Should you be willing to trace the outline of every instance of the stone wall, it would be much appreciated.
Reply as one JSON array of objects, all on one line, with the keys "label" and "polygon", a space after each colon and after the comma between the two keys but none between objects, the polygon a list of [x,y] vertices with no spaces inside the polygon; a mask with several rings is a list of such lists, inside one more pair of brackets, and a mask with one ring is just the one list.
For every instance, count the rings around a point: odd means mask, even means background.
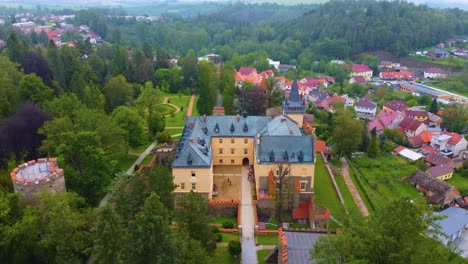
[{"label": "stone wall", "polygon": [[238,209],[238,204],[236,203],[222,204],[215,204],[209,203],[208,210],[209,214],[215,217],[221,216],[232,217],[237,217]]}]

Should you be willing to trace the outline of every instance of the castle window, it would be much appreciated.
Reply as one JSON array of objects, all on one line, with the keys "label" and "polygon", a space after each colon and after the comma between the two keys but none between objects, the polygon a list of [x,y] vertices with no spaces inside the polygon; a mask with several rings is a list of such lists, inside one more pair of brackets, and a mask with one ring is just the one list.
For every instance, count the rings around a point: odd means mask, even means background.
[{"label": "castle window", "polygon": [[244,139],[244,144],[248,144],[248,139]]},{"label": "castle window", "polygon": [[191,171],[191,177],[195,177],[196,175],[195,171]]},{"label": "castle window", "polygon": [[231,154],[235,154],[235,149],[233,148],[231,148]]},{"label": "castle window", "polygon": [[223,143],[223,139],[220,138],[219,141],[220,145],[221,144]]},{"label": "castle window", "polygon": [[192,183],[192,190],[196,190],[196,183]]},{"label": "castle window", "polygon": [[221,165],[223,163],[223,159],[220,159],[219,162]]},{"label": "castle window", "polygon": [[244,150],[244,154],[248,154],[248,149],[246,147]]},{"label": "castle window", "polygon": [[234,159],[231,159],[231,164],[234,164]]},{"label": "castle window", "polygon": [[185,183],[181,183],[180,185],[180,189],[184,190],[185,188]]},{"label": "castle window", "polygon": [[231,139],[231,144],[234,144],[235,143],[235,139]]},{"label": "castle window", "polygon": [[223,149],[221,149],[223,148],[219,149],[219,154],[223,154]]},{"label": "castle window", "polygon": [[301,191],[305,191],[306,189],[306,182],[301,182],[300,185],[300,189]]}]

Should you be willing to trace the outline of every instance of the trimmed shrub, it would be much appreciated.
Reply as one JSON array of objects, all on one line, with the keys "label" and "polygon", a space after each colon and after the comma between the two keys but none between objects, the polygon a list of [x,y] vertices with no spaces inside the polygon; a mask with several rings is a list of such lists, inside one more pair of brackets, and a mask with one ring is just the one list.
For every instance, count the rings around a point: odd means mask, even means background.
[{"label": "trimmed shrub", "polygon": [[231,222],[225,221],[227,222],[223,222],[222,225],[223,228],[227,228],[231,229],[234,228],[234,224]]}]

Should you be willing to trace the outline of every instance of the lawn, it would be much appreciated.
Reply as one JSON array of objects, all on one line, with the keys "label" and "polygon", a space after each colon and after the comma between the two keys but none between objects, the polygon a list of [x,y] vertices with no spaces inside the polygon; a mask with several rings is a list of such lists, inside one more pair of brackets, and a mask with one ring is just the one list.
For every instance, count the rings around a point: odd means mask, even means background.
[{"label": "lawn", "polygon": [[265,258],[270,254],[272,250],[266,249],[262,250],[258,250],[257,252],[257,256],[258,262],[260,264],[265,264],[268,262],[265,262]]},{"label": "lawn", "polygon": [[134,148],[130,148],[129,152],[138,154],[139,153],[143,153],[146,149],[152,142],[149,142],[149,141],[139,146]]},{"label": "lawn", "polygon": [[199,114],[197,108],[198,96],[196,96],[193,104],[192,115],[193,116],[199,116]]},{"label": "lawn", "polygon": [[169,96],[169,98],[168,103],[173,104],[181,108],[181,111],[186,111],[189,105],[190,100],[190,96],[182,96],[177,95],[173,96]]},{"label": "lawn", "polygon": [[149,165],[149,164],[151,161],[153,157],[153,155],[149,154],[151,155],[147,155],[140,164],[139,166],[141,167],[143,165]]},{"label": "lawn", "polygon": [[463,189],[468,189],[468,178],[461,176],[461,174],[456,172],[457,173],[454,173],[451,179],[447,181],[447,183],[454,186],[459,190],[461,191]]},{"label": "lawn", "polygon": [[166,127],[183,127],[184,125],[184,115],[185,111],[181,111],[171,116],[169,116],[165,117],[165,123]]},{"label": "lawn", "polygon": [[224,242],[229,243],[231,240],[240,241],[240,239],[239,234],[231,233],[221,233],[223,232],[220,233],[222,237],[222,242]]},{"label": "lawn", "polygon": [[355,213],[359,213],[359,211],[349,190],[345,183],[344,178],[341,176],[335,176],[335,179],[343,197],[345,204],[346,207],[351,214]]},{"label": "lawn", "polygon": [[369,210],[374,210],[382,206],[392,200],[398,199],[402,197],[407,197],[416,200],[422,200],[424,199],[416,189],[406,182],[400,182],[401,178],[407,177],[413,174],[418,168],[415,164],[402,158],[394,156],[388,154],[375,159],[365,158],[354,159],[352,163],[354,165],[353,172],[354,180],[363,199],[367,199],[370,207]]},{"label": "lawn", "polygon": [[154,109],[155,113],[165,116],[175,112],[177,110],[174,107],[166,104],[159,104],[155,106],[154,105]]},{"label": "lawn", "polygon": [[[329,175],[326,169],[323,159],[321,155],[317,155],[317,160],[315,170],[314,186],[315,194],[315,199],[317,204],[327,207],[331,212],[334,217],[338,219],[342,219],[345,217],[345,213],[344,208],[339,199]],[[333,221],[329,223],[332,225]]]},{"label": "lawn", "polygon": [[277,245],[278,243],[278,235],[258,235],[257,238],[257,243],[260,245]]},{"label": "lawn", "polygon": [[137,160],[138,156],[132,155],[121,155],[121,156],[117,158],[119,168],[123,171],[126,172],[135,161]]},{"label": "lawn", "polygon": [[237,218],[235,217],[227,217],[221,216],[219,217],[213,217],[213,223],[220,226],[225,222],[232,222],[235,226],[237,222]]},{"label": "lawn", "polygon": [[240,256],[236,259],[232,257],[230,255],[227,247],[217,247],[213,255],[208,260],[208,264],[240,264],[240,262],[241,256]]}]

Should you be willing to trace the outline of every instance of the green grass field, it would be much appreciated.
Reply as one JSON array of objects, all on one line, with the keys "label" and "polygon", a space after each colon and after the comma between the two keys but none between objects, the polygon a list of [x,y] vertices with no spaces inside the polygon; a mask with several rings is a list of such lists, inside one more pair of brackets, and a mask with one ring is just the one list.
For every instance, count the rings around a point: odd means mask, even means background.
[{"label": "green grass field", "polygon": [[213,221],[212,222],[217,225],[221,226],[223,222],[229,222],[234,223],[235,226],[237,222],[237,218],[235,217],[226,217],[222,216],[220,217],[213,217]]},{"label": "green grass field", "polygon": [[277,245],[278,243],[278,235],[258,235],[257,237],[257,241],[259,245]]},{"label": "green grass field", "polygon": [[412,175],[418,168],[416,165],[402,158],[390,155],[386,155],[375,159],[365,158],[356,159],[352,162],[354,165],[353,172],[354,180],[363,199],[367,199],[370,206],[369,210],[371,211],[376,209],[393,200],[403,197],[407,197],[411,199],[423,201],[424,198],[420,195],[420,193],[407,182],[401,182],[400,179]]},{"label": "green grass field", "polygon": [[342,195],[345,203],[345,207],[350,211],[348,212],[352,214],[355,213],[359,213],[359,211],[349,190],[345,183],[344,178],[341,176],[336,176],[335,179]]},{"label": "green grass field", "polygon": [[468,178],[461,176],[461,174],[459,173],[454,173],[451,179],[447,181],[447,183],[454,186],[458,189],[460,190],[463,189],[468,189]]},{"label": "green grass field", "polygon": [[237,259],[234,258],[230,255],[227,247],[217,247],[215,251],[214,252],[213,256],[209,257],[208,264],[240,264],[240,262],[241,256],[238,256]]},{"label": "green grass field", "polygon": [[121,170],[122,171],[126,172],[135,161],[137,160],[138,156],[130,155],[122,155],[119,157],[117,157],[118,165]]},{"label": "green grass field", "polygon": [[183,127],[184,125],[184,116],[185,110],[184,112],[180,111],[173,116],[169,116],[165,117],[165,121],[166,127]]},{"label": "green grass field", "polygon": [[261,264],[266,264],[265,258],[269,255],[272,250],[265,249],[263,250],[259,250],[257,251],[257,255],[258,263]]},{"label": "green grass field", "polygon": [[[326,169],[323,159],[320,155],[317,155],[317,160],[315,170],[314,186],[316,202],[318,204],[327,207],[331,212],[334,217],[338,219],[342,219],[345,217],[345,213],[343,205],[342,205],[334,188],[331,180]],[[329,223],[332,225],[333,221]]]},{"label": "green grass field", "polygon": [[240,241],[240,239],[239,234],[231,233],[221,233],[222,238],[222,242],[224,242],[229,243],[231,240]]},{"label": "green grass field", "polygon": [[159,104],[155,106],[154,107],[155,114],[156,113],[160,115],[164,115],[164,116],[175,112],[177,110],[174,107],[166,104]]}]

